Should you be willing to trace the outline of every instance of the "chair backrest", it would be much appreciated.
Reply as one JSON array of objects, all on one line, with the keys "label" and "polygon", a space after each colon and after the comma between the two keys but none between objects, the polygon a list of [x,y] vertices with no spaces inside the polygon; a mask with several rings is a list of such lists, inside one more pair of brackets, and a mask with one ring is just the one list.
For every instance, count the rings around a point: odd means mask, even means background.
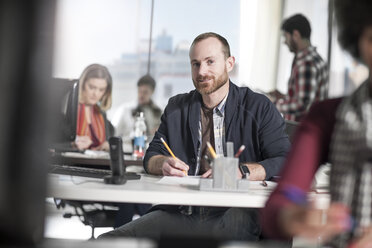
[{"label": "chair backrest", "polygon": [[286,120],[285,119],[286,126],[285,130],[291,142],[292,142],[297,128],[299,126],[299,122],[292,121]]},{"label": "chair backrest", "polygon": [[71,142],[75,140],[76,132],[77,114],[78,102],[79,88],[77,80],[73,80],[58,78],[53,78],[50,86],[51,96],[54,98],[49,101],[54,104],[52,104],[52,112],[54,117],[57,121],[57,125],[53,131],[52,129],[54,135],[52,139],[54,143],[63,142]]}]

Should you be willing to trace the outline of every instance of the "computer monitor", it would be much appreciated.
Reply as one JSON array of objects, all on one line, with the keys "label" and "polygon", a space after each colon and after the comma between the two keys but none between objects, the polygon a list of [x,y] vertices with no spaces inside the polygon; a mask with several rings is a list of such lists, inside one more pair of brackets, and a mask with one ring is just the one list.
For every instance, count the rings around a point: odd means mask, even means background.
[{"label": "computer monitor", "polygon": [[55,12],[56,1],[28,0],[30,1],[0,1],[0,99],[0,221],[0,246],[10,246],[14,247],[18,244],[32,244],[40,242],[43,238],[44,232],[44,221],[46,186],[48,130],[50,123],[47,98],[48,94],[48,83],[51,79]]}]

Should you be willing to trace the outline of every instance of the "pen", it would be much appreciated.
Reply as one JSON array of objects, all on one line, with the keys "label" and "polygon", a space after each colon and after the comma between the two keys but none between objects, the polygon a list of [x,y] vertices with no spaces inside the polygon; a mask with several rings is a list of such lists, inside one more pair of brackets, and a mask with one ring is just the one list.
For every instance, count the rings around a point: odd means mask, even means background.
[{"label": "pen", "polygon": [[291,185],[287,185],[286,187],[282,189],[282,192],[287,199],[293,203],[302,206],[306,206],[307,204],[307,197],[306,192],[301,189],[298,187]]},{"label": "pen", "polygon": [[[178,159],[176,157],[168,145],[162,137],[160,139],[168,151],[174,159]],[[187,172],[185,171],[183,171],[186,176],[187,176]]]},{"label": "pen", "polygon": [[242,145],[237,152],[234,157],[237,158],[238,158],[244,149],[245,149],[245,145]]},{"label": "pen", "polygon": [[210,143],[210,142],[207,141],[207,145],[213,159],[215,159],[217,156],[213,148]]}]

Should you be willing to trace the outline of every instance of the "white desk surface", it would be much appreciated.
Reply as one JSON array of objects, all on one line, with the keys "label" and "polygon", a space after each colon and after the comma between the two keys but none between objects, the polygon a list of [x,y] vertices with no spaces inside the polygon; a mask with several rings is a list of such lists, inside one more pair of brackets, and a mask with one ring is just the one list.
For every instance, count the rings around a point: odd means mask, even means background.
[{"label": "white desk surface", "polygon": [[146,175],[142,175],[141,180],[128,180],[124,185],[110,185],[104,184],[102,179],[89,178],[51,174],[48,176],[49,184],[47,195],[49,197],[74,200],[96,201],[119,202],[160,204],[181,205],[210,206],[231,207],[254,207],[256,208],[263,207],[272,189],[258,185],[257,181],[255,188],[246,192],[231,192],[203,191],[199,190],[198,186],[168,185],[156,183],[162,178]]},{"label": "white desk surface", "polygon": [[[229,207],[242,207],[259,208],[264,207],[265,203],[274,187],[264,187],[258,182],[254,182],[248,191],[244,192],[232,192],[210,191],[199,190],[199,187],[195,185],[168,185],[159,183],[160,177],[146,175],[142,175],[141,180],[128,180],[124,185],[112,185],[104,184],[102,179],[98,179],[82,177],[51,174],[48,177],[49,184],[47,197],[52,197],[73,200],[93,201],[116,202],[140,203],[179,205],[208,206]],[[329,195],[324,193],[318,194],[310,192],[309,197],[318,208],[326,208],[329,203]],[[269,182],[270,186],[274,183]]]},{"label": "white desk surface", "polygon": [[[110,239],[89,241],[73,240],[54,240],[52,239],[46,240],[37,246],[30,246],[34,248],[78,248],[120,248],[124,247],[129,248],[156,248],[159,246],[155,241],[147,239],[122,238],[118,239]],[[221,248],[275,248],[288,247],[288,245],[284,245],[280,243],[272,241],[273,242],[254,242],[232,241],[228,242],[219,242],[216,247]],[[194,245],[198,248],[199,243],[195,242]],[[20,246],[18,248],[24,248],[29,246]],[[201,240],[202,244],[205,245],[205,241]],[[170,242],[167,246],[163,247],[170,247]],[[177,242],[177,240],[173,240],[173,242]],[[17,248],[18,246],[11,246]],[[182,240],[180,238],[180,243]]]}]

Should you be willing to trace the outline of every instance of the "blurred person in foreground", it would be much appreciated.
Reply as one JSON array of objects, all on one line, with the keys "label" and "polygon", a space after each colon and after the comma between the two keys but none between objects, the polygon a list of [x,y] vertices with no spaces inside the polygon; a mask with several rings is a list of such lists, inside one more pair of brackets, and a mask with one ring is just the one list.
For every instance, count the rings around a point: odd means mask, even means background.
[{"label": "blurred person in foreground", "polygon": [[[371,76],[351,95],[343,98],[331,99],[314,105],[298,129],[293,145],[281,174],[281,179],[278,186],[270,197],[262,214],[262,221],[264,233],[269,237],[279,239],[288,239],[295,236],[304,237],[316,240],[320,238],[332,247],[372,247],[372,100],[372,80]],[[365,63],[371,73],[372,69],[372,1],[368,0],[335,0],[335,10],[339,31],[339,40],[344,49]],[[329,208],[324,211],[315,208],[307,202],[306,194],[310,188],[313,177],[320,164],[329,161],[331,165],[330,186],[331,202]]]}]

